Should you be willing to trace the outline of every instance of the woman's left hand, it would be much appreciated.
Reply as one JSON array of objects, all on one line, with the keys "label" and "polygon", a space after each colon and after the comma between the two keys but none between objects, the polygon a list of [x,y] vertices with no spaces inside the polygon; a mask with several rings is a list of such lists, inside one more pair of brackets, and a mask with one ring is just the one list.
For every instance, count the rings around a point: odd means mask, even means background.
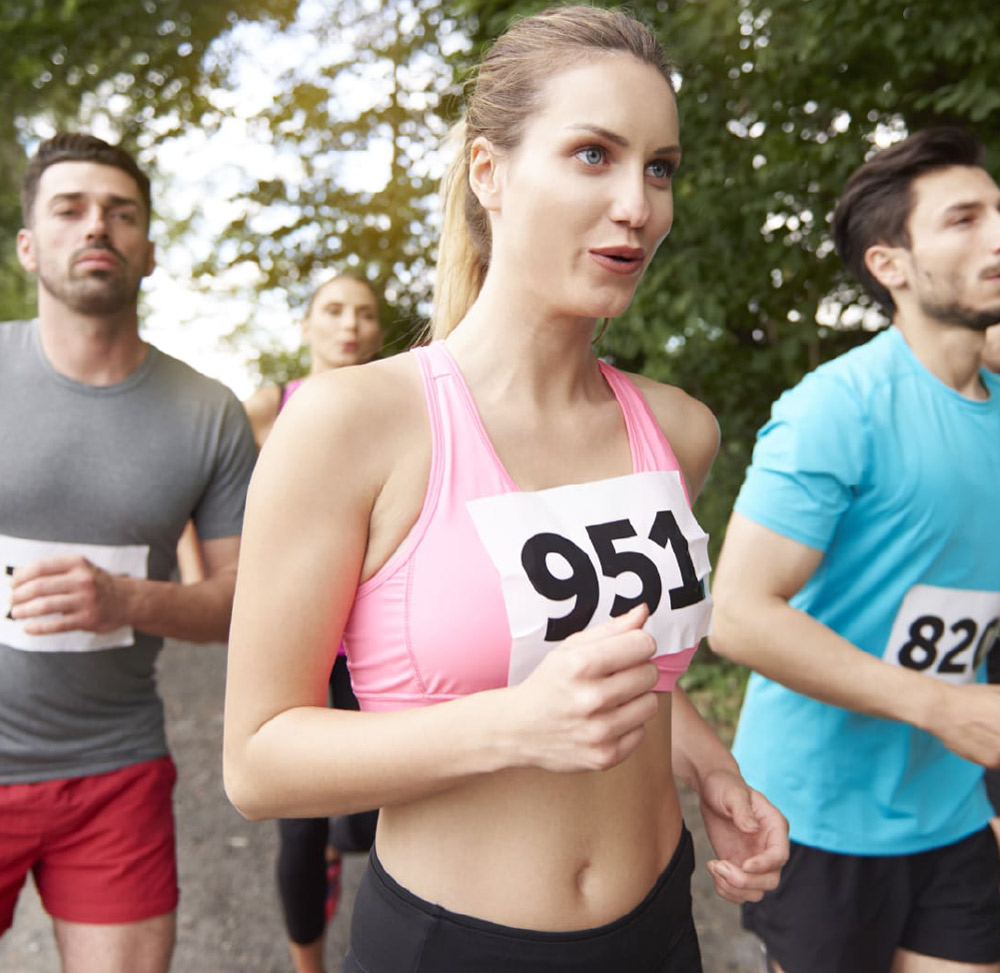
[{"label": "woman's left hand", "polygon": [[727,770],[718,770],[711,773],[701,782],[700,795],[702,815],[711,844],[719,857],[706,865],[713,878],[717,892],[722,898],[738,904],[749,901],[759,901],[765,892],[777,886],[781,869],[789,855],[788,823],[784,817],[763,795],[749,787],[741,777]]}]

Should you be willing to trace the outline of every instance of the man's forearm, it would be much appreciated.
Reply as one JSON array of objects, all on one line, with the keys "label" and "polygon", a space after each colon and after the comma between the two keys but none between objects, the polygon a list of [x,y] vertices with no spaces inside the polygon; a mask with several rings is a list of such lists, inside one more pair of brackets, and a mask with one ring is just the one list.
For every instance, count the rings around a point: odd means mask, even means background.
[{"label": "man's forearm", "polygon": [[780,597],[774,596],[759,601],[716,604],[711,642],[714,651],[797,692],[835,706],[872,716],[897,720],[926,728],[929,714],[940,702],[939,697],[948,689],[945,685],[920,673],[891,665],[857,647],[809,615],[794,608]]},{"label": "man's forearm", "polygon": [[134,629],[151,634],[191,642],[222,642],[227,640],[231,615],[236,573],[235,568],[220,571],[203,581],[193,584],[184,584],[123,577],[118,579],[121,586],[124,618]]}]

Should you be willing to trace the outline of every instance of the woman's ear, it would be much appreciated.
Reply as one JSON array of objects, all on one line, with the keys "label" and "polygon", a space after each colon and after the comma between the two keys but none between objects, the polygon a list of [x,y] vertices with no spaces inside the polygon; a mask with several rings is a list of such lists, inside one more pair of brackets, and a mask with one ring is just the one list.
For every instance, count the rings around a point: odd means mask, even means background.
[{"label": "woman's ear", "polygon": [[486,138],[479,136],[471,143],[469,158],[469,187],[485,211],[499,211],[501,192],[501,161],[498,153]]}]

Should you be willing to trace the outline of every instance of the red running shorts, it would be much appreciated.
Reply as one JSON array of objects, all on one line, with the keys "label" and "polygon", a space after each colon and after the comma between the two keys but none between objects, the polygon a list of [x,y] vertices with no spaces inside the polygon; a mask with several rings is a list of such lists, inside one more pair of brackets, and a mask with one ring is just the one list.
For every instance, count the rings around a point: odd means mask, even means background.
[{"label": "red running shorts", "polygon": [[0,936],[12,925],[15,904],[29,872],[33,874],[43,905],[51,916],[68,921],[92,924],[113,924],[139,921],[176,911],[178,894],[172,794],[177,775],[173,760],[168,756],[94,776],[0,785]]}]

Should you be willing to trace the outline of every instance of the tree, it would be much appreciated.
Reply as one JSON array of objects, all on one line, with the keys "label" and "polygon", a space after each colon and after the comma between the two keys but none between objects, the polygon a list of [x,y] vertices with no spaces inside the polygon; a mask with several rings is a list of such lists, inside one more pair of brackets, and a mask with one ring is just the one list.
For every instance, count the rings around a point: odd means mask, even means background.
[{"label": "tree", "polygon": [[18,193],[26,152],[44,131],[60,127],[86,127],[99,115],[116,138],[138,152],[147,165],[155,160],[154,145],[180,134],[188,124],[211,124],[219,114],[208,93],[225,71],[224,51],[216,50],[215,62],[208,57],[213,45],[241,20],[269,18],[279,25],[286,23],[297,8],[299,0],[21,0],[5,0],[0,7],[0,123],[0,316],[5,319],[30,313],[33,291],[16,261],[13,239],[21,223]]},{"label": "tree", "polygon": [[[442,163],[435,149],[445,135],[452,74],[448,56],[462,44],[453,24],[435,0],[343,0],[296,24],[302,60],[280,78],[271,103],[253,119],[260,143],[270,145],[281,166],[237,192],[242,214],[222,233],[215,258],[202,264],[201,273],[216,275],[242,265],[255,292],[285,295],[302,304],[318,282],[336,270],[364,275],[386,299],[387,348],[399,350],[412,341],[429,311],[435,228],[435,200]],[[260,328],[250,321],[234,338],[266,349],[256,358],[262,376],[271,379],[289,375],[305,363],[299,358],[268,349]]]}]

